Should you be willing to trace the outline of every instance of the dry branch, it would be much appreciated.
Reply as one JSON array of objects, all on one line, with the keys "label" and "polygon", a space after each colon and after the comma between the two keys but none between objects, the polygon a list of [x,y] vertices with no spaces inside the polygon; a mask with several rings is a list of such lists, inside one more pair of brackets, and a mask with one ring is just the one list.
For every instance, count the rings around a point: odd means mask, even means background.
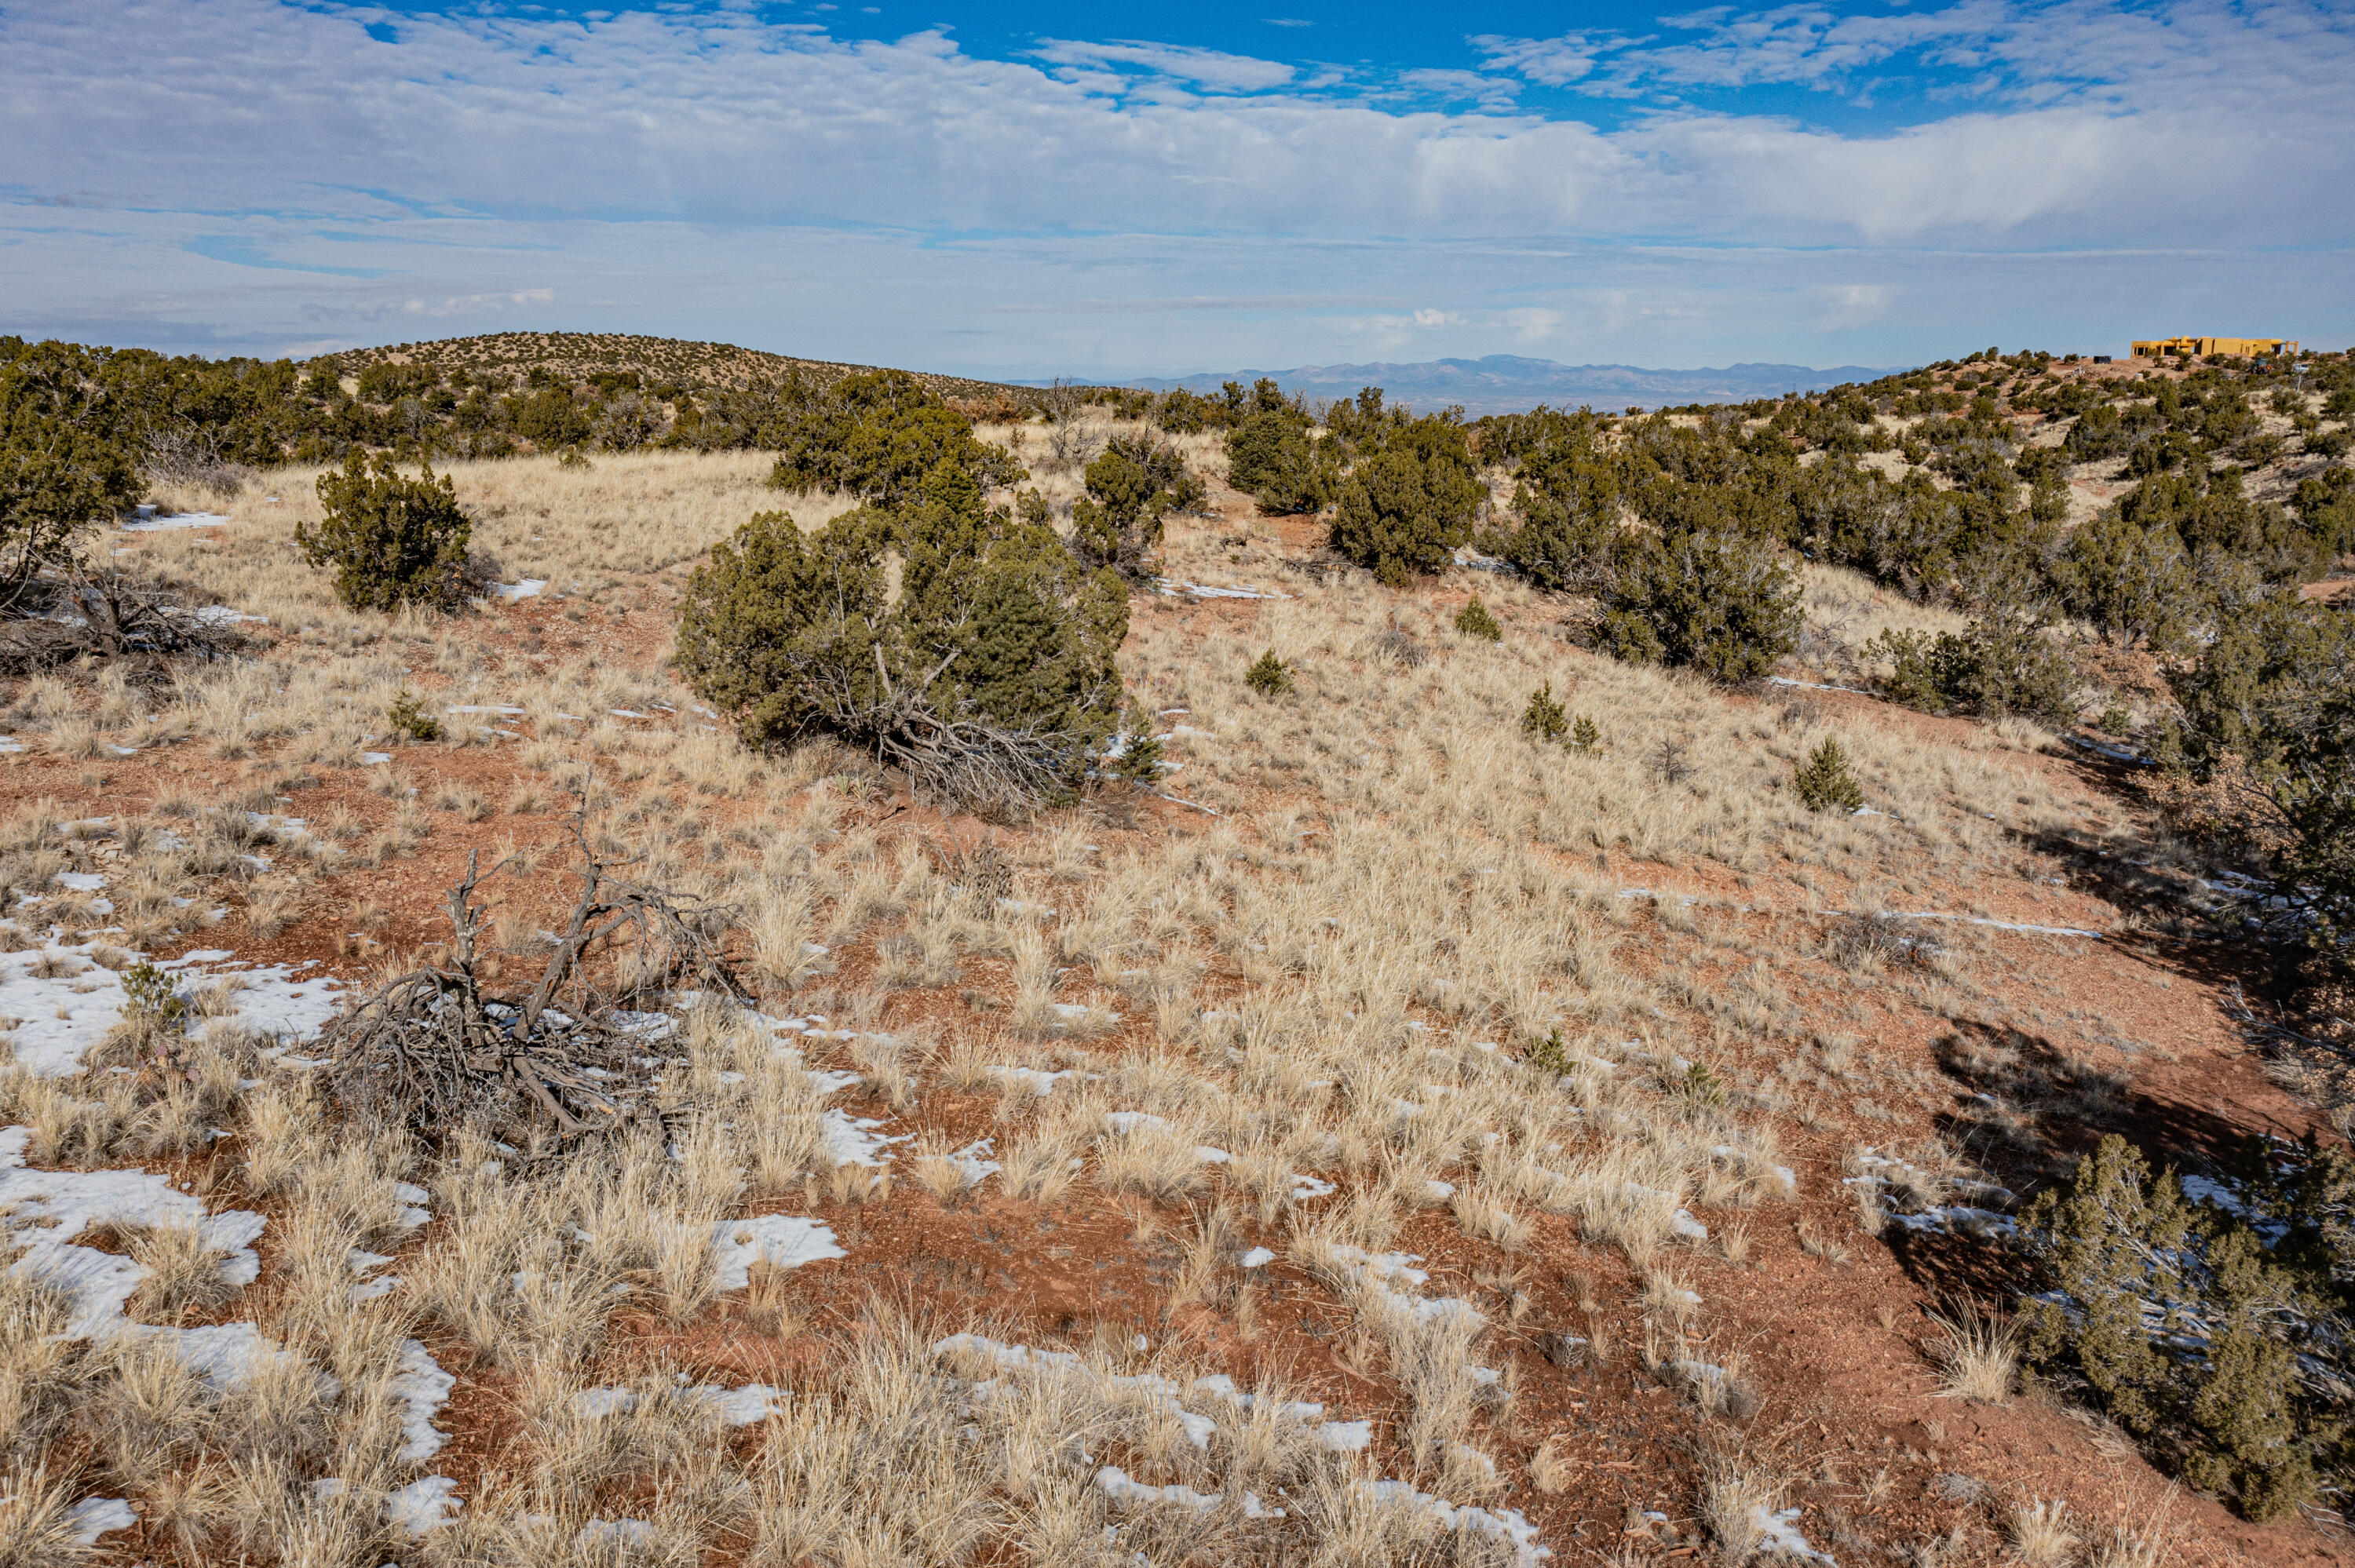
[{"label": "dry branch", "polygon": [[25,584],[0,625],[0,673],[21,674],[62,666],[85,656],[144,661],[155,665],[186,657],[208,662],[224,657],[240,643],[233,620],[186,609],[170,591],[112,571],[88,576],[47,573]]},{"label": "dry branch", "polygon": [[[486,919],[474,895],[485,877],[470,853],[466,876],[451,889],[444,906],[453,935],[445,960],[400,975],[358,1002],[323,1034],[332,1090],[349,1109],[365,1119],[400,1121],[423,1139],[439,1142],[469,1125],[490,1132],[551,1135],[557,1148],[634,1125],[658,1127],[681,1108],[658,1104],[660,1061],[647,1054],[645,1033],[615,1020],[616,1004],[690,982],[746,1001],[714,938],[727,912],[653,885],[615,878],[617,864],[595,857],[577,820],[572,828],[583,859],[581,893],[536,985],[525,995],[488,996],[478,973],[477,945]],[[604,956],[627,978],[619,985],[592,985],[591,959]],[[570,1006],[557,1005],[570,987]]]}]

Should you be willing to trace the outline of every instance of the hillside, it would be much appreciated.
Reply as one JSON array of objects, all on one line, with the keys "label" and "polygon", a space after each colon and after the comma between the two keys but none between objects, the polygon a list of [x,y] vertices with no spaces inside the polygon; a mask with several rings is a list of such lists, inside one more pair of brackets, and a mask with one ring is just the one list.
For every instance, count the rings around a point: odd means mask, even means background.
[{"label": "hillside", "polygon": [[[1335,413],[1312,444],[1305,409],[1136,396],[1064,420],[900,426],[1014,483],[893,502],[892,551],[808,570],[807,541],[882,551],[852,494],[772,487],[778,467],[898,450],[820,404],[775,414],[789,445],[597,444],[488,458],[417,438],[468,518],[481,594],[456,610],[350,609],[297,545],[324,524],[319,463],[197,469],[84,555],[197,608],[221,654],[21,661],[0,692],[0,1221],[16,1263],[0,1276],[0,1563],[835,1568],[842,1564],[1838,1564],[1848,1568],[2103,1568],[2345,1563],[2337,1436],[2181,1413],[2235,1323],[2176,1316],[2151,1333],[2150,1424],[2028,1332],[2051,1263],[2029,1233],[2112,1135],[2326,1260],[2349,1234],[2343,1181],[2276,1228],[2252,1169],[2336,1172],[2355,1102],[2328,997],[2295,991],[2283,853],[2200,816],[2195,779],[2149,765],[2194,716],[2170,681],[2239,621],[2344,578],[2355,365],[2107,366],[2028,355],[1932,366],[1844,393],[1654,419],[1495,418],[1476,427],[1477,535],[1392,588],[1337,549],[1334,511],[1280,511],[1237,487],[1230,429],[1358,466],[1432,427]],[[674,662],[696,572],[756,514],[785,513],[751,621],[807,579],[823,612],[778,644],[967,584],[919,577],[943,536],[1015,538],[1035,579],[1083,553],[1088,461],[1120,436],[1198,481],[1144,573],[1087,612],[1114,628],[1123,744],[1158,742],[1153,768],[1071,780],[1036,809],[962,810],[822,729],[752,746]],[[1617,656],[1606,602],[1690,516],[1788,570],[1799,626],[1755,680]],[[2286,1297],[2260,1304],[2306,1337],[2249,1353],[2259,1418],[2345,1404],[2339,1308]],[[2030,590],[2052,597],[2006,656],[2058,663],[2062,698],[2030,714],[1990,705],[1988,661],[1947,679]],[[2181,636],[2114,633],[2155,598],[2095,593],[2080,538],[2157,550]],[[430,360],[558,387],[614,429],[592,362]],[[1809,801],[1799,780],[1836,741],[1855,803]],[[2303,1457],[2325,1479],[2270,1513],[2258,1483]],[[1588,541],[1551,583],[1532,538],[1576,525]],[[2243,1470],[2192,1469],[2224,1437],[2245,1443]],[[320,387],[315,408],[401,412]],[[1911,683],[1891,645],[1935,648]]]},{"label": "hillside", "polygon": [[[742,389],[799,376],[819,387],[878,367],[805,359],[727,344],[618,334],[514,332],[350,350],[325,356],[352,376],[370,364],[430,365],[442,371],[518,376],[532,367],[570,383],[587,383],[601,373],[635,374],[647,387],[666,384],[688,389]],[[942,396],[987,406],[1020,392],[1007,385],[911,371],[922,385]]]}]

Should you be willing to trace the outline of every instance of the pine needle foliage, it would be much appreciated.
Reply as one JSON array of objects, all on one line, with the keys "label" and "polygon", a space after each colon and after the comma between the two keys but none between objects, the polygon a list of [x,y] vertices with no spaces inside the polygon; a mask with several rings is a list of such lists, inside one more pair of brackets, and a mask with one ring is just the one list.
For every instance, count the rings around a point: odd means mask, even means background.
[{"label": "pine needle foliage", "polygon": [[1114,776],[1133,785],[1146,786],[1158,782],[1164,750],[1162,740],[1153,733],[1151,719],[1140,705],[1132,703],[1123,726],[1121,752],[1112,759],[1111,769]]},{"label": "pine needle foliage", "polygon": [[943,464],[972,475],[984,488],[1013,484],[1025,474],[1007,451],[975,438],[971,421],[908,372],[880,371],[847,377],[820,391],[794,381],[782,396],[783,410],[771,423],[768,434],[779,451],[769,482],[773,488],[851,493],[872,504],[892,508],[914,505],[932,472]]},{"label": "pine needle foliage", "polygon": [[1468,541],[1473,513],[1483,494],[1462,425],[1452,418],[1433,416],[1382,429],[1378,444],[1353,467],[1341,485],[1330,540],[1337,553],[1369,570],[1385,585],[1399,586],[1414,574],[1437,572],[1449,565],[1455,548]]},{"label": "pine needle foliage", "polygon": [[1294,675],[1290,667],[1277,656],[1273,649],[1268,649],[1247,671],[1244,678],[1247,685],[1263,696],[1272,697],[1291,693],[1295,688]]},{"label": "pine needle foliage", "polygon": [[2355,1161],[2341,1150],[2260,1140],[2243,1150],[2225,1202],[2189,1201],[2172,1171],[2155,1171],[2140,1150],[2114,1134],[2081,1160],[2067,1187],[2047,1190],[2022,1217],[2021,1233],[2041,1274],[2041,1290],[2020,1303],[2025,1354],[2050,1377],[2070,1382],[2192,1484],[2232,1499],[2251,1519],[2278,1520],[2349,1480],[2347,1377],[2355,1259]]},{"label": "pine needle foliage", "polygon": [[1551,693],[1549,682],[1531,694],[1520,722],[1521,731],[1535,741],[1549,744],[1561,742],[1571,733],[1566,708]]},{"label": "pine needle foliage", "polygon": [[461,604],[479,587],[467,560],[472,527],[447,474],[437,479],[427,463],[415,477],[401,474],[390,454],[370,455],[355,447],[341,470],[321,474],[316,486],[324,514],[316,529],[298,524],[295,539],[308,565],[335,567],[336,597],[349,609],[390,610],[407,603],[450,609]]},{"label": "pine needle foliage", "polygon": [[1141,437],[1115,437],[1084,471],[1085,494],[1073,503],[1071,546],[1090,565],[1112,567],[1134,583],[1151,578],[1154,555],[1162,541],[1166,514],[1200,506],[1205,492],[1201,481],[1188,471],[1175,447]]},{"label": "pine needle foliage", "polygon": [[1596,630],[1598,643],[1624,662],[1691,667],[1728,684],[1756,680],[1795,647],[1804,619],[1796,577],[1771,542],[1730,530],[1702,529],[1647,538],[1625,547],[1600,595],[1604,612]]},{"label": "pine needle foliage", "polygon": [[1475,596],[1459,611],[1454,620],[1455,629],[1461,634],[1494,643],[1502,642],[1503,628],[1478,597]]},{"label": "pine needle foliage", "polygon": [[429,742],[440,739],[444,730],[440,721],[411,694],[403,688],[387,709],[387,719],[394,732],[419,742]]},{"label": "pine needle foliage", "polygon": [[[700,697],[736,717],[748,744],[778,747],[820,733],[869,750],[881,761],[905,768],[922,792],[974,808],[1031,806],[1073,785],[1120,721],[1122,687],[1114,657],[1127,629],[1126,587],[1114,571],[1082,566],[1044,524],[984,505],[977,476],[945,461],[930,475],[918,503],[900,509],[859,508],[805,536],[788,514],[760,514],[712,554],[689,582],[679,626],[677,662]],[[898,565],[898,593],[890,592],[891,565]]]},{"label": "pine needle foliage", "polygon": [[1813,812],[1836,810],[1851,812],[1862,807],[1865,796],[1837,738],[1827,737],[1795,773],[1794,785],[1801,801]]}]

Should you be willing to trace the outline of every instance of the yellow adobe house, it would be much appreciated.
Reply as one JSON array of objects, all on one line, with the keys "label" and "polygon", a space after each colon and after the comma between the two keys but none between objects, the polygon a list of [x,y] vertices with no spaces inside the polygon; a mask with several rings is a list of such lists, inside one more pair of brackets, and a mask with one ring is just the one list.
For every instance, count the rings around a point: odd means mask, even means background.
[{"label": "yellow adobe house", "polygon": [[2294,340],[2247,338],[2179,336],[2167,339],[2134,342],[2131,346],[2134,357],[2158,357],[2170,355],[2255,356],[2278,354],[2297,354],[2300,345]]}]

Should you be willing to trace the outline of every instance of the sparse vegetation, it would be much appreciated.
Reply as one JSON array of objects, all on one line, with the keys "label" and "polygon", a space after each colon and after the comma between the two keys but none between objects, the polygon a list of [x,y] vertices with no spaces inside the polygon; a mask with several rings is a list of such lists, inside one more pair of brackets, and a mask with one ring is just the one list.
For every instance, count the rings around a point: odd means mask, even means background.
[{"label": "sparse vegetation", "polygon": [[1454,620],[1455,629],[1462,635],[1494,643],[1502,641],[1503,628],[1476,595],[1458,612]]},{"label": "sparse vegetation", "polygon": [[[344,355],[285,376],[125,355],[70,362],[189,440],[125,439],[161,503],[233,507],[235,525],[121,535],[125,568],[249,629],[237,660],[29,663],[5,680],[0,854],[0,1511],[68,1553],[155,1563],[1168,1559],[1498,1564],[1577,1556],[1988,1555],[2151,1568],[2167,1542],[2105,1522],[2180,1475],[2183,1538],[2222,1539],[2215,1496],[2255,1515],[2343,1484],[2344,1099],[2294,835],[2247,791],[2332,776],[2331,617],[2288,594],[2351,488],[2314,448],[2345,364],[2133,372],[1994,354],[1816,397],[1638,418],[1540,411],[1470,428],[1489,511],[1474,547],[1529,564],[1394,595],[1299,546],[1314,526],[1253,521],[1218,459],[1259,397],[916,386],[968,425],[961,440],[912,394],[876,418],[937,460],[889,498],[766,486],[781,429],[825,469],[824,374],[704,348],[516,338]],[[346,609],[289,546],[321,520],[314,470],[274,466],[324,429],[447,479],[506,586],[465,619]],[[1806,615],[1764,692],[1581,646],[1644,551],[1707,532],[1793,567]],[[2110,403],[2149,405],[2137,519],[2167,515],[2198,569],[2179,654],[2071,619],[2053,563],[2096,507],[2067,460],[2065,422]],[[1862,696],[1899,632],[1968,643],[1981,627],[2028,626],[2106,734],[2183,772],[2060,747],[1958,679],[1933,705],[1987,724],[1927,723]],[[805,707],[807,674],[908,690],[979,726],[1052,723],[1084,739],[1031,798],[935,788]],[[1338,484],[1411,421],[1374,397],[1289,413],[1309,470]],[[1200,514],[1147,495],[1115,561],[1062,525],[1136,493],[1087,473],[1113,451],[1203,480]],[[1793,779],[1832,739],[1880,812],[1806,814]],[[659,894],[645,939],[571,944],[623,878]],[[1828,1381],[1888,1371],[1880,1402],[1816,1426]],[[2153,1141],[2140,1175],[2069,1162],[2120,1129]],[[2232,1162],[2254,1107],[2317,1135]],[[1923,1298],[1949,1278],[2019,1287],[1999,1307]],[[595,459],[519,453],[518,415]],[[217,1383],[180,1350],[255,1347]],[[441,726],[431,747],[386,742],[398,715]],[[2078,1311],[2137,1290],[2161,1320]],[[1448,623],[1475,588],[1497,641]],[[1292,681],[1289,701],[1238,680],[1259,662]]]},{"label": "sparse vegetation", "polygon": [[389,610],[408,604],[447,609],[463,603],[476,587],[467,558],[472,528],[447,475],[437,480],[427,466],[413,479],[402,475],[390,457],[371,457],[355,449],[340,471],[323,472],[316,483],[322,515],[316,529],[298,524],[294,540],[309,565],[334,567],[336,596],[347,609]]},{"label": "sparse vegetation", "polygon": [[1462,425],[1452,418],[1383,418],[1378,391],[1360,396],[1358,418],[1351,424],[1358,458],[1341,482],[1330,535],[1334,550],[1371,572],[1384,584],[1397,586],[1414,574],[1438,571],[1451,561],[1454,550],[1468,540],[1473,510],[1482,496]]},{"label": "sparse vegetation", "polygon": [[1795,646],[1802,618],[1797,585],[1789,568],[1756,540],[1728,532],[1702,530],[1643,540],[1625,548],[1601,594],[1603,612],[1597,630],[1598,645],[1625,662],[1693,667],[1720,681],[1737,683],[1761,676]]},{"label": "sparse vegetation", "polygon": [[1291,693],[1295,687],[1291,667],[1269,648],[1245,671],[1244,681],[1250,688],[1265,697],[1273,697]]},{"label": "sparse vegetation", "polygon": [[2052,1293],[2023,1302],[2027,1355],[2042,1368],[2074,1380],[2111,1419],[2167,1452],[2192,1483],[2232,1498],[2252,1519],[2285,1518],[2345,1472],[2346,1209],[2355,1190],[2355,1163],[2340,1150],[2253,1143],[2231,1205],[2188,1202],[2173,1172],[2154,1171],[2140,1151],[2113,1134],[2080,1162],[2068,1189],[2042,1195],[2023,1221]]},{"label": "sparse vegetation", "polygon": [[1863,788],[1855,778],[1838,738],[1827,736],[1796,772],[1793,786],[1802,803],[1811,811],[1837,810],[1853,812],[1864,805]]},{"label": "sparse vegetation", "polygon": [[1570,725],[1565,706],[1553,696],[1550,683],[1531,694],[1521,716],[1520,725],[1523,733],[1539,743],[1562,742],[1570,735]]},{"label": "sparse vegetation", "polygon": [[1131,437],[1115,437],[1085,471],[1086,494],[1073,503],[1073,545],[1092,565],[1113,567],[1134,582],[1150,579],[1153,556],[1162,539],[1165,514],[1199,506],[1204,493],[1200,481],[1188,471],[1179,453],[1169,445]]}]

